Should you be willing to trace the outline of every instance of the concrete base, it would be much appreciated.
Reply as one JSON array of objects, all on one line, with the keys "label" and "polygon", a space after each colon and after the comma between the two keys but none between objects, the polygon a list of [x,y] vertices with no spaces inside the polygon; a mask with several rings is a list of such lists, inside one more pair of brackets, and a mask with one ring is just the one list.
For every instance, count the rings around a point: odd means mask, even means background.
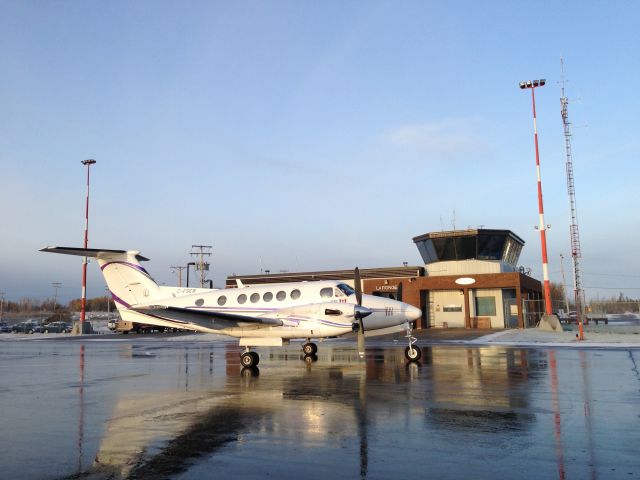
[{"label": "concrete base", "polygon": [[[94,333],[91,322],[86,321],[83,324],[82,334],[90,334]],[[75,335],[79,335],[81,334],[80,329],[81,322],[75,322],[73,325],[72,330],[72,334]]]},{"label": "concrete base", "polygon": [[563,330],[560,321],[556,315],[544,315],[540,321],[537,328],[543,331],[563,332]]}]

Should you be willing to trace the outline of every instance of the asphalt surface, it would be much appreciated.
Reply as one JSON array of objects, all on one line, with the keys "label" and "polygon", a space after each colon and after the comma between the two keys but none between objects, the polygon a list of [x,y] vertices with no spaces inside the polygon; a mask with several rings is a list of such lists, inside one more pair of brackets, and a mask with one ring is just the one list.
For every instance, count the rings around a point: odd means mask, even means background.
[{"label": "asphalt surface", "polygon": [[541,344],[525,347],[492,344],[488,332],[449,330],[418,332],[424,353],[420,364],[406,364],[403,354],[404,338],[369,339],[366,360],[359,359],[352,338],[320,342],[317,358],[305,363],[298,344],[257,350],[262,358],[257,370],[241,370],[237,344],[209,336],[181,335],[100,335],[81,338],[65,336],[0,336],[0,462],[3,478],[53,479],[68,478],[132,479],[261,478],[395,478],[399,477],[451,479],[542,478],[639,478],[638,446],[640,442],[640,349],[616,344],[610,348],[562,348]]}]

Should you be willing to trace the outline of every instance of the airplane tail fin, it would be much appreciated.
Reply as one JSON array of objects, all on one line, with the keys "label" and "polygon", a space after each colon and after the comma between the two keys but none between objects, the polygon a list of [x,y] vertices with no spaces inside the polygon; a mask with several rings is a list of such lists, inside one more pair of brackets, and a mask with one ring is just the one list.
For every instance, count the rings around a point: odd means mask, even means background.
[{"label": "airplane tail fin", "polygon": [[142,304],[148,304],[150,300],[161,297],[159,286],[144,268],[140,265],[139,261],[147,261],[148,259],[140,255],[138,251],[133,251],[98,249],[90,249],[66,247],[46,247],[39,251],[96,258],[106,282],[118,309],[125,310],[135,305]]}]

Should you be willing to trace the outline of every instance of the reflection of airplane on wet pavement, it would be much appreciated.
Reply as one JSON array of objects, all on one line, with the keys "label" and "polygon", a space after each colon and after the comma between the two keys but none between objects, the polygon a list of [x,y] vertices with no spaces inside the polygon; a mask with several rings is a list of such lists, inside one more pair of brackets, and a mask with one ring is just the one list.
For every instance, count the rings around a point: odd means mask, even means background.
[{"label": "reflection of airplane on wet pavement", "polygon": [[[233,360],[235,347],[225,347],[223,359],[217,352],[211,357],[205,349],[191,365],[206,367],[206,358],[218,369],[206,376],[204,369],[178,376],[180,380],[190,378],[188,389],[146,392],[144,387],[119,393],[111,417],[107,422],[92,466],[78,477],[97,478],[171,478],[192,468],[209,470],[208,462],[223,462],[222,466],[216,465],[216,474],[224,478],[235,478],[234,472],[224,472],[233,462],[233,449],[250,445],[256,447],[252,455],[242,454],[242,468],[255,476],[258,469],[270,469],[276,477],[287,478],[288,460],[277,460],[283,452],[325,449],[328,455],[348,451],[348,464],[340,464],[338,468],[365,479],[369,461],[369,423],[399,422],[403,424],[420,413],[406,409],[406,403],[395,400],[396,391],[383,388],[389,382],[408,386],[419,373],[419,363],[404,364],[401,352],[392,348],[385,352],[375,348],[376,356],[384,355],[387,361],[362,363],[352,349],[328,346],[327,355],[346,359],[308,366],[280,359],[281,349],[271,349],[277,359],[268,376],[260,375],[258,369],[240,368]],[[377,378],[370,399],[367,384],[372,376]],[[226,373],[220,374],[221,363]],[[266,443],[261,437],[272,439]],[[192,472],[192,478],[199,476]]]},{"label": "reflection of airplane on wet pavement", "polygon": [[[425,456],[423,449],[433,448],[424,439],[468,438],[484,431],[504,452],[513,447],[508,443],[529,429],[537,418],[529,410],[529,398],[519,385],[546,371],[546,365],[537,367],[539,352],[466,349],[462,351],[445,347],[426,347],[422,364],[405,362],[399,349],[374,347],[365,364],[353,350],[334,342],[321,351],[328,361],[306,366],[286,358],[286,349],[269,349],[275,360],[269,365],[269,375],[260,375],[257,369],[240,369],[235,360],[235,347],[187,350],[196,357],[184,362],[184,370],[176,373],[177,383],[165,389],[158,389],[157,378],[141,378],[133,388],[119,392],[90,470],[82,473],[89,479],[92,473],[104,473],[103,478],[183,478],[198,478],[213,470],[220,478],[239,478],[241,473],[250,476],[284,478],[302,477],[315,478],[318,471],[333,478],[391,478],[398,473],[398,465],[388,459],[401,459],[408,464]],[[485,378],[485,388],[476,383],[479,377]],[[442,469],[449,467],[444,463],[430,467]]]},{"label": "reflection of airplane on wet pavement", "polygon": [[406,331],[409,344],[404,351],[408,360],[418,360],[422,354],[411,333],[411,323],[421,316],[421,310],[400,301],[362,294],[359,272],[355,269],[355,289],[341,281],[324,281],[246,286],[239,283],[237,289],[203,289],[159,286],[138,261],[148,260],[136,251],[49,247],[41,251],[96,258],[121,316],[123,320],[162,327],[188,329],[202,332],[222,334],[239,338],[239,345],[245,347],[240,359],[243,366],[252,367],[258,364],[259,356],[250,348],[260,346],[281,346],[291,339],[306,339],[303,349],[305,355],[314,355],[318,349],[312,339],[341,336],[354,331],[358,331],[358,352],[364,356],[364,337]]}]

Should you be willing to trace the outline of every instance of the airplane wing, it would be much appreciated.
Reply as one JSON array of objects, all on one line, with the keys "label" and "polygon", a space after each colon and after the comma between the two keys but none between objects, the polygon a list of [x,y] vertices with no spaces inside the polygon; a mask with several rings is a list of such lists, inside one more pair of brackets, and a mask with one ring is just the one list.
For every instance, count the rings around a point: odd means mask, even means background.
[{"label": "airplane wing", "polygon": [[150,305],[130,308],[137,312],[154,317],[159,317],[163,319],[183,324],[186,328],[189,324],[216,330],[236,326],[242,323],[248,324],[278,326],[283,326],[283,321],[275,318],[257,317],[232,314],[219,312],[207,311],[160,305]]}]

